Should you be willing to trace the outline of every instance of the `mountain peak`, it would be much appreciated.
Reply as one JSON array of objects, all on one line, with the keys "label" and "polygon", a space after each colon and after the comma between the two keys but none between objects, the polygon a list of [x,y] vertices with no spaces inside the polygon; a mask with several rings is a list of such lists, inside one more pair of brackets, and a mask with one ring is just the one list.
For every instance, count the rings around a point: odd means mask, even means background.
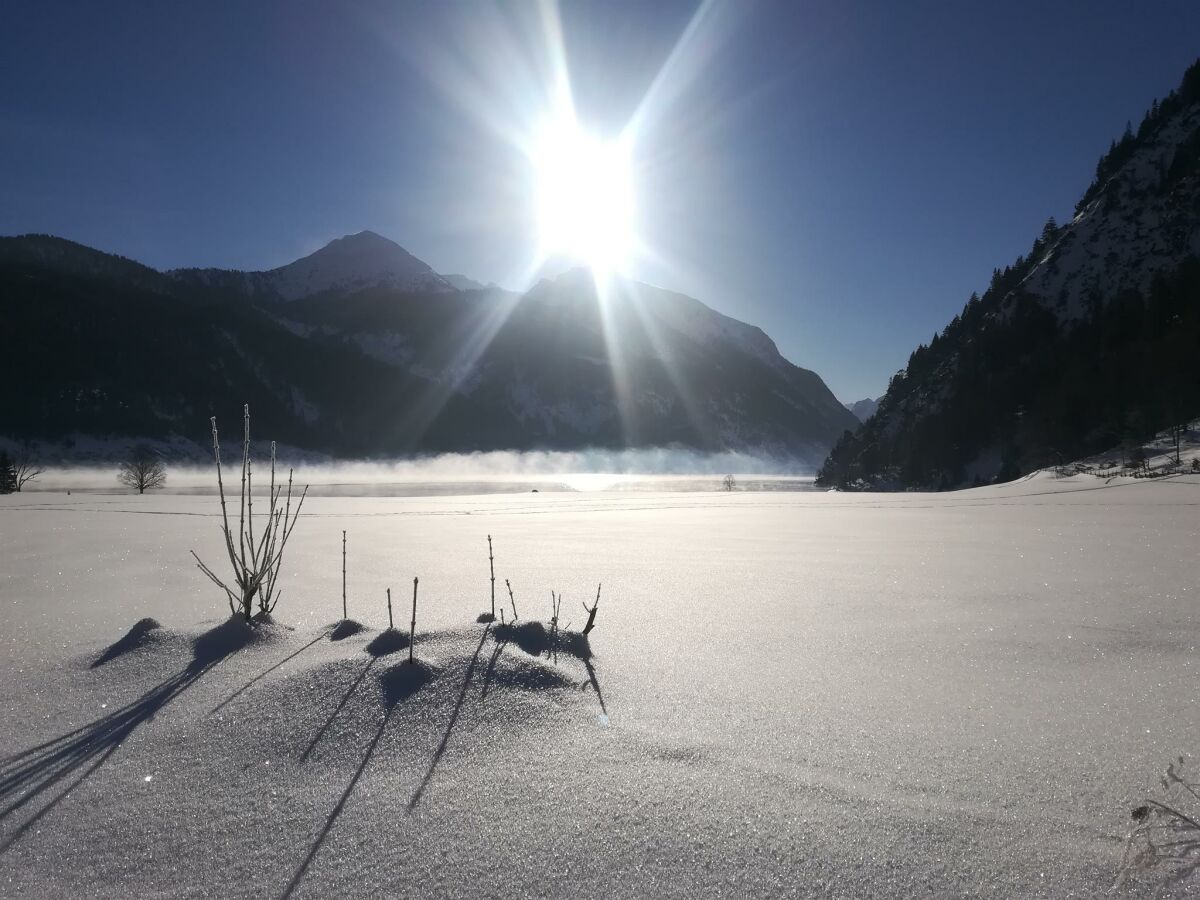
[{"label": "mountain peak", "polygon": [[347,292],[380,285],[406,291],[450,292],[457,290],[429,266],[392,240],[368,229],[333,240],[317,251],[292,263],[264,273],[271,287],[286,300],[294,300],[329,291]]},{"label": "mountain peak", "polygon": [[370,230],[363,230],[356,233],[348,234],[330,241],[326,247],[344,243],[355,244],[364,244],[385,245],[395,247],[401,247],[396,242]]}]

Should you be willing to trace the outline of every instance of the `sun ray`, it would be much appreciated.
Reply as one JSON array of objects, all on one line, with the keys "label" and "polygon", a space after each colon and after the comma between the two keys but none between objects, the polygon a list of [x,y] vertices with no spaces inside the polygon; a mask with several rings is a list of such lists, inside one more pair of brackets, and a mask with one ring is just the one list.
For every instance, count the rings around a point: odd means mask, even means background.
[{"label": "sun ray", "polygon": [[[718,50],[731,14],[710,0],[699,3],[622,130],[607,137],[590,131],[576,107],[558,0],[539,0],[516,9],[484,4],[462,20],[468,39],[442,52],[428,46],[408,49],[418,69],[473,121],[511,148],[525,169],[496,173],[511,180],[508,196],[528,196],[530,220],[536,224],[525,263],[517,268],[516,286],[524,294],[542,277],[571,260],[590,269],[622,437],[630,441],[639,418],[631,379],[636,362],[628,356],[634,343],[653,352],[668,377],[696,434],[700,433],[697,403],[665,349],[660,322],[642,307],[638,289],[627,280],[646,263],[664,271],[671,266],[638,232],[635,187],[646,162],[639,148],[669,110],[701,75]],[[519,301],[499,304],[479,319],[450,371],[435,379],[400,424],[413,433],[426,433],[490,345]]]},{"label": "sun ray", "polygon": [[687,381],[682,378],[661,334],[658,321],[650,314],[638,294],[643,286],[626,281],[617,282],[616,288],[626,294],[626,301],[638,320],[638,324],[649,341],[658,361],[684,407],[684,412],[695,434],[706,444],[711,442],[713,436],[704,425],[705,419],[699,412],[698,401]]},{"label": "sun ray", "polygon": [[391,427],[396,435],[414,446],[427,434],[452,398],[464,388],[475,371],[479,362],[509,318],[520,299],[509,295],[483,300],[489,305],[481,309],[469,334],[448,336],[448,341],[453,344],[454,352],[448,366],[430,376],[427,388]]}]

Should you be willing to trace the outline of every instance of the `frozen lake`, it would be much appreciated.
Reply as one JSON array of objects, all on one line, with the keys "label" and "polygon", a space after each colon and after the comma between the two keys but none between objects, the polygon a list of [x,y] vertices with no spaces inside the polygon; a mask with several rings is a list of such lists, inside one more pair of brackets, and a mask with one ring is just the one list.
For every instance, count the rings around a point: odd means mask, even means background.
[{"label": "frozen lake", "polygon": [[[0,754],[9,756],[71,733],[168,683],[171,695],[109,745],[73,749],[25,778],[0,772],[0,884],[7,895],[83,894],[528,896],[555,892],[581,896],[1094,897],[1112,885],[1132,807],[1152,793],[1167,762],[1200,746],[1200,561],[1200,477],[1144,482],[1039,478],[953,494],[853,495],[807,491],[575,490],[453,496],[311,497],[289,547],[278,619],[296,629],[274,641],[241,649],[177,691],[171,679],[190,658],[190,637],[227,616],[225,602],[192,564],[189,549],[220,564],[219,510],[212,496],[30,493],[0,498],[5,649],[0,659]],[[341,530],[347,530],[349,615],[376,630],[387,624],[384,588],[405,599],[420,575],[418,643],[438,675],[403,703],[375,685],[367,634],[332,644],[326,630],[341,617]],[[487,534],[495,541],[498,602],[509,578],[522,619],[549,619],[551,589],[564,592],[563,616],[578,628],[600,581],[605,585],[589,660],[531,661],[473,621],[489,604]],[[161,621],[166,638],[93,669],[95,657],[145,615]],[[1117,895],[1194,895],[1196,883],[1168,886],[1152,878]]]},{"label": "frozen lake", "polygon": [[[469,476],[439,479],[419,478],[388,478],[386,474],[370,467],[340,471],[323,467],[310,471],[301,470],[296,477],[310,487],[309,496],[344,497],[380,497],[461,496],[545,492],[640,492],[644,493],[711,492],[723,490],[724,475],[682,475],[579,473],[497,477]],[[112,468],[93,468],[49,472],[28,486],[30,492],[55,493],[65,492],[126,495],[128,491],[117,484]],[[746,492],[815,490],[813,476],[742,474],[735,476],[735,491]],[[159,494],[216,495],[216,487],[211,468],[174,468],[170,470],[167,485]]]}]

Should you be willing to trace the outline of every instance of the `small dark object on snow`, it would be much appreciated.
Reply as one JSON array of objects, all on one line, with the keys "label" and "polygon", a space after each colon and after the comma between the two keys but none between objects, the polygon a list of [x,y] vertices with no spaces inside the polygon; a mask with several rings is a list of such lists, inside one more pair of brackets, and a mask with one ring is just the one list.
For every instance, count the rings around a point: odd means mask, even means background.
[{"label": "small dark object on snow", "polygon": [[1149,805],[1143,805],[1133,809],[1131,812],[1131,818],[1135,821],[1140,822],[1145,820],[1149,814],[1150,810]]},{"label": "small dark object on snow", "polygon": [[415,632],[417,603],[418,577],[414,577],[413,586],[412,619],[411,619],[409,643],[409,665],[413,664],[414,660],[413,655],[413,646],[415,642]]},{"label": "small dark object on snow", "polygon": [[[508,579],[506,579],[505,583],[509,593],[513,611],[513,621],[516,622],[518,617],[511,585]],[[502,614],[503,616],[503,609]]]},{"label": "small dark object on snow", "polygon": [[495,621],[495,602],[494,597],[495,587],[494,560],[491,535],[489,534],[487,537],[489,549],[489,566],[491,581],[491,611],[492,621]]},{"label": "small dark object on snow", "polygon": [[588,614],[588,619],[581,633],[585,636],[588,635],[593,628],[596,614],[600,598],[600,593],[602,584],[598,584],[597,596],[593,605],[590,609],[583,603],[583,607]]}]

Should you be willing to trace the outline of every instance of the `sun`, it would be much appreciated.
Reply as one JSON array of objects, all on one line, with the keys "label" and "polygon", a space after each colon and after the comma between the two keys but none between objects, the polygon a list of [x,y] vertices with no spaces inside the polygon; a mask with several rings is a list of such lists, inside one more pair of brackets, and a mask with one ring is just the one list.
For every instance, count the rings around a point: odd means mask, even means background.
[{"label": "sun", "polygon": [[563,120],[546,129],[535,143],[531,161],[535,172],[537,217],[542,256],[566,255],[585,263],[599,278],[622,271],[628,263],[635,244],[635,210],[631,154],[628,140],[606,142],[586,133],[572,120]]}]

